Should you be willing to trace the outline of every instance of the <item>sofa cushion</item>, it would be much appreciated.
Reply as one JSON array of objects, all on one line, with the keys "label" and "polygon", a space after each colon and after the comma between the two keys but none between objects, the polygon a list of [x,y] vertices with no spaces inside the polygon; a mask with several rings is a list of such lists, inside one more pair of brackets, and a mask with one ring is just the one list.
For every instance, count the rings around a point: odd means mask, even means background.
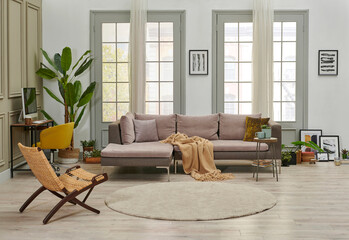
[{"label": "sofa cushion", "polygon": [[260,118],[262,114],[241,115],[231,114],[219,113],[219,139],[222,140],[243,140],[245,133],[245,124],[246,118],[247,116],[255,118]]},{"label": "sofa cushion", "polygon": [[160,140],[164,140],[165,139],[169,136],[175,133],[176,123],[176,116],[175,114],[167,115],[157,115],[143,114],[139,114],[135,113],[135,119],[142,120],[148,120],[155,119],[156,121],[158,136]]},{"label": "sofa cushion", "polygon": [[134,124],[133,122],[134,116],[132,113],[128,112],[120,118],[120,119],[121,139],[123,144],[130,144],[135,141],[135,137]]},{"label": "sofa cushion", "polygon": [[261,132],[261,118],[258,118],[246,117],[246,128],[244,138],[243,140],[246,141],[253,141],[253,140],[255,137],[256,132]]},{"label": "sofa cushion", "polygon": [[173,146],[171,144],[167,144],[158,142],[144,142],[142,143],[134,143],[126,145],[116,144],[112,143],[108,144],[106,148],[102,150],[101,155],[103,157],[123,157],[138,158],[136,157],[145,158],[170,158],[172,154],[173,150]]},{"label": "sofa cushion", "polygon": [[188,135],[189,137],[193,136],[197,136],[210,140],[217,140],[218,138],[218,121],[219,119],[218,114],[211,114],[213,115],[199,116],[193,116],[177,115],[177,132],[179,132]]},{"label": "sofa cushion", "polygon": [[138,142],[149,142],[158,141],[159,139],[157,131],[156,123],[155,119],[149,120],[139,120],[133,119],[134,123],[135,131],[135,141]]},{"label": "sofa cushion", "polygon": [[[214,140],[210,142],[214,143],[213,144],[213,148],[214,152],[256,152],[256,149],[257,143],[253,142],[248,142],[241,140]],[[268,151],[268,145],[264,143],[261,143],[261,146],[260,151]],[[174,150],[176,151],[180,151],[178,146],[174,146]]]}]

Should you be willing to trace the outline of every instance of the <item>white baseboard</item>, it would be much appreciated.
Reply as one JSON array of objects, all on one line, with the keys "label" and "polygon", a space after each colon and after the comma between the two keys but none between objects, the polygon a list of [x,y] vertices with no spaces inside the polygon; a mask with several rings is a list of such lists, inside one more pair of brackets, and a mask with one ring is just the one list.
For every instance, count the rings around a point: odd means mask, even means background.
[{"label": "white baseboard", "polygon": [[6,169],[6,170],[0,173],[0,184],[10,179],[11,178],[10,169]]}]

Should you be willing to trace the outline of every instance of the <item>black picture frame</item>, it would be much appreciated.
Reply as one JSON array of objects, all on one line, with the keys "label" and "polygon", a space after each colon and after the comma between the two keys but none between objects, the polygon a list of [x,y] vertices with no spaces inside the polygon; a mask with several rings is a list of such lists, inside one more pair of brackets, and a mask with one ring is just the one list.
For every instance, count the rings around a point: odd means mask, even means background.
[{"label": "black picture frame", "polygon": [[[305,134],[308,133],[309,133],[311,139],[309,139],[318,145],[319,145],[320,142],[318,141],[321,139],[319,139],[322,134],[322,129],[300,129],[299,132],[299,140],[301,141],[305,141],[306,143]],[[304,151],[308,147],[302,146],[301,150]],[[313,148],[312,151],[314,151]],[[303,137],[304,135],[304,139]]]},{"label": "black picture frame", "polygon": [[208,75],[209,71],[208,72],[209,67],[209,63],[208,50],[189,50],[189,75]]},{"label": "black picture frame", "polygon": [[317,161],[322,162],[328,162],[329,160],[329,156],[328,152],[318,152],[317,151],[316,156]]},{"label": "black picture frame", "polygon": [[337,76],[338,74],[338,50],[319,50],[318,53],[318,75],[323,76]]},{"label": "black picture frame", "polygon": [[[329,156],[329,160],[332,161],[336,158],[340,159],[340,147],[339,136],[337,135],[323,135],[321,136],[320,137],[320,147],[326,152],[328,152]],[[330,143],[329,140],[332,140]]]}]

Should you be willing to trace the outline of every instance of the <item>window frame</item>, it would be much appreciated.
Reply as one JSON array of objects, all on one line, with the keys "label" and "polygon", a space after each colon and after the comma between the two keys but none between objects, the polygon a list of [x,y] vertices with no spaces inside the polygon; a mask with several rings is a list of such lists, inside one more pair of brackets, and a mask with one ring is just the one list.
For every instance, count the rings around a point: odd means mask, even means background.
[{"label": "window frame", "polygon": [[[282,11],[277,10],[274,14],[274,22],[294,21],[298,23],[297,27],[301,32],[302,37],[297,36],[297,45],[302,44],[302,50],[300,55],[297,48],[297,57],[296,68],[301,67],[302,71],[296,71],[297,89],[302,87],[302,91],[296,90],[297,107],[296,108],[296,122],[280,122],[282,126],[282,135],[283,143],[288,144],[293,140],[298,139],[298,129],[307,128],[308,126],[308,68],[309,30],[308,32],[309,24],[309,10],[290,10]],[[219,17],[224,16],[235,16],[241,18],[246,14],[251,20],[252,11],[248,10],[244,10],[240,11],[213,11],[212,14],[212,90],[212,113],[222,112],[224,111],[223,98],[222,94],[224,90],[217,82],[222,80],[218,76],[220,70],[219,66],[218,51],[218,47],[219,27],[221,27],[218,21]],[[302,82],[298,82],[300,78]]]},{"label": "window frame", "polygon": [[[177,26],[180,36],[178,36],[179,46],[177,50],[179,60],[176,75],[178,79],[178,83],[176,87],[174,87],[174,101],[177,101],[177,107],[174,106],[174,113],[185,114],[186,112],[186,77],[185,42],[185,11],[148,11],[148,18],[147,22],[156,21],[166,21],[170,15],[176,15],[178,23]],[[116,11],[92,10],[90,13],[90,48],[95,59],[91,66],[90,73],[90,81],[102,82],[102,66],[101,51],[97,45],[102,43],[102,33],[95,33],[101,29],[101,23],[107,23],[130,22],[130,11]],[[103,122],[103,116],[100,114],[102,110],[102,105],[101,84],[97,84],[96,91],[100,92],[99,94],[95,93],[91,102],[90,109],[90,117],[91,139],[96,139],[96,147],[105,147],[108,142],[108,125],[113,122]],[[132,98],[131,91],[130,92],[130,100]],[[130,111],[133,112],[132,105]],[[152,19],[156,16],[155,20]]]}]

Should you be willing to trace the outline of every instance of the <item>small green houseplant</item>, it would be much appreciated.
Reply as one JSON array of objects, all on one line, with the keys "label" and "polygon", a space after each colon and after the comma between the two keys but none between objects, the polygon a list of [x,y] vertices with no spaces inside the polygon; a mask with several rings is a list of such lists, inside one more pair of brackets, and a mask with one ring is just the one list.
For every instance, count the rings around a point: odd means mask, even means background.
[{"label": "small green houseplant", "polygon": [[83,152],[85,157],[85,159],[84,159],[86,163],[100,163],[101,159],[101,150],[95,149],[92,151],[85,151]]},{"label": "small green houseplant", "polygon": [[284,144],[282,144],[282,149],[281,156],[282,166],[289,166],[289,164],[292,159],[292,148],[288,150],[286,148]]},{"label": "small green houseplant", "polygon": [[262,130],[265,134],[265,138],[271,138],[271,127],[267,125],[262,125],[261,128]]},{"label": "small green houseplant", "polygon": [[344,148],[344,149],[341,150],[342,155],[342,159],[347,159],[348,154],[348,150]]},{"label": "small green houseplant", "polygon": [[83,159],[84,161],[86,157],[85,154],[86,151],[93,151],[95,146],[95,142],[97,141],[94,140],[84,140],[79,142],[81,143],[81,144],[83,148]]}]

